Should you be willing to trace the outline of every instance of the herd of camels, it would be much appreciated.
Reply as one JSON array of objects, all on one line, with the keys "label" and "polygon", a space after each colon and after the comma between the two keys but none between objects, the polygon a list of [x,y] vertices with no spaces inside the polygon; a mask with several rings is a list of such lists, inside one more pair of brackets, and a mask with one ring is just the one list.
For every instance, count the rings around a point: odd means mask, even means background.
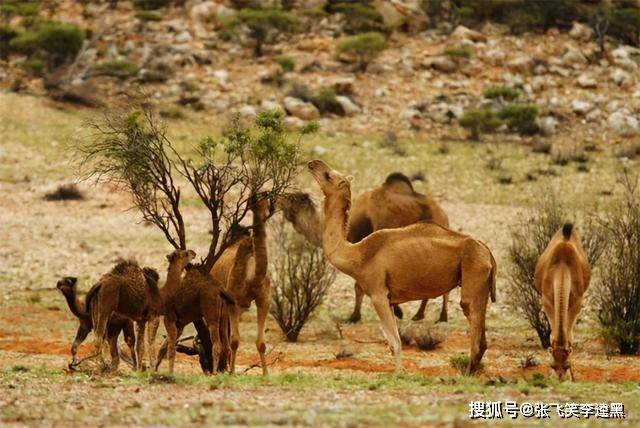
[{"label": "herd of camels", "polygon": [[[324,210],[320,209],[307,193],[294,193],[283,196],[277,202],[285,217],[310,243],[323,248],[325,256],[334,267],[355,280],[355,308],[348,321],[359,322],[363,295],[369,296],[381,323],[398,372],[402,370],[402,345],[395,317],[403,317],[398,304],[416,300],[423,301],[413,320],[423,319],[427,300],[442,296],[443,302],[439,321],[447,321],[448,292],[460,286],[460,305],[468,321],[471,346],[467,374],[476,371],[486,349],[485,320],[488,301],[496,302],[496,261],[485,243],[450,229],[447,215],[432,199],[415,191],[409,179],[400,173],[391,174],[380,187],[362,194],[352,202],[351,178],[333,170],[321,160],[308,162],[308,170],[324,194]],[[80,324],[71,348],[71,369],[86,360],[98,359],[104,369],[115,370],[122,355],[136,370],[145,370],[145,332],[149,366],[157,370],[165,357],[172,374],[181,331],[191,323],[198,332],[193,347],[184,352],[198,353],[203,372],[235,371],[236,354],[240,341],[239,321],[242,313],[255,301],[257,309],[257,347],[264,375],[269,374],[266,359],[265,324],[270,304],[270,283],[265,223],[273,207],[272,201],[254,200],[250,206],[253,216],[252,232],[243,235],[225,252],[210,271],[193,262],[196,255],[192,250],[176,250],[167,256],[168,268],[164,285],[159,286],[160,276],[154,268],[140,266],[134,261],[121,261],[89,290],[83,302],[77,297],[77,278],[64,276],[57,285]],[[568,376],[573,379],[570,362],[572,331],[590,280],[590,268],[578,234],[571,224],[566,224],[555,235],[539,258],[535,271],[535,286],[542,296],[542,306],[551,326],[551,366],[561,380]],[[94,353],[78,359],[78,347],[92,330],[96,338]],[[162,318],[167,334],[166,341],[156,350],[155,337]],[[131,352],[129,357],[120,353],[117,342],[121,332]],[[108,367],[101,356],[105,339],[109,344],[111,359]]]}]

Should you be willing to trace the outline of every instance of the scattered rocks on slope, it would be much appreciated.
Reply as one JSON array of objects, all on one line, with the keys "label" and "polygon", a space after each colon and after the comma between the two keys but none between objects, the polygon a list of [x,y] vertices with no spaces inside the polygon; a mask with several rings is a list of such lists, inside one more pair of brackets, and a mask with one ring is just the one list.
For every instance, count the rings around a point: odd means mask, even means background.
[{"label": "scattered rocks on slope", "polygon": [[336,95],[336,100],[341,107],[345,114],[345,115],[349,116],[361,113],[361,108],[356,104],[348,97],[343,95]]},{"label": "scattered rocks on slope", "polygon": [[593,36],[593,30],[589,27],[578,22],[574,22],[572,27],[569,33],[569,36],[577,40],[581,41],[586,42],[590,41]]},{"label": "scattered rocks on slope", "polygon": [[613,113],[609,116],[607,120],[607,124],[612,130],[620,135],[625,136],[632,136],[637,134],[640,130],[640,124],[638,119],[622,111],[618,111]]},{"label": "scattered rocks on slope", "polygon": [[594,108],[593,104],[590,102],[578,99],[575,99],[571,104],[571,108],[573,112],[579,115],[585,115]]},{"label": "scattered rocks on slope", "polygon": [[481,33],[477,31],[472,30],[464,26],[460,25],[452,32],[451,37],[453,39],[462,42],[466,40],[472,42],[486,42],[487,40],[486,36]]},{"label": "scattered rocks on slope", "polygon": [[616,85],[621,86],[626,86],[632,82],[632,77],[630,73],[619,68],[615,68],[610,74],[611,79]]},{"label": "scattered rocks on slope", "polygon": [[588,64],[588,60],[582,52],[577,49],[572,47],[568,47],[565,53],[562,57],[562,63],[565,67],[569,67],[575,69],[580,69]]},{"label": "scattered rocks on slope", "polygon": [[541,134],[548,137],[555,135],[558,123],[558,121],[552,116],[545,116],[543,117],[538,117],[536,120],[536,124],[538,127]]},{"label": "scattered rocks on slope", "polygon": [[299,99],[292,97],[288,96],[283,99],[285,109],[289,114],[304,120],[311,120],[318,119],[320,116],[318,109],[312,104]]},{"label": "scattered rocks on slope", "polygon": [[577,77],[577,82],[580,87],[585,89],[592,88],[596,88],[597,86],[597,80],[590,75],[591,74],[584,73]]},{"label": "scattered rocks on slope", "polygon": [[457,63],[451,59],[447,56],[441,55],[443,56],[435,56],[426,58],[422,62],[422,67],[429,68],[446,73],[450,73],[456,71],[458,67]]}]

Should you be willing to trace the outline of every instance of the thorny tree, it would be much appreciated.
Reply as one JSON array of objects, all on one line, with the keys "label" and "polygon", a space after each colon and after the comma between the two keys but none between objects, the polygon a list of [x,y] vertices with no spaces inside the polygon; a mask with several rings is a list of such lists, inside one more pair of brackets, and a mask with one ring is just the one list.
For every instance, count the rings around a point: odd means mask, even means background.
[{"label": "thorny tree", "polygon": [[207,253],[202,262],[207,272],[234,239],[232,231],[236,230],[249,211],[248,202],[252,196],[273,200],[287,189],[295,174],[298,161],[300,136],[317,130],[315,125],[304,127],[295,141],[290,141],[283,125],[283,114],[279,111],[267,111],[258,116],[253,127],[248,127],[236,117],[219,138],[205,137],[189,158],[178,152],[167,136],[166,130],[148,105],[142,103],[132,108],[107,112],[101,118],[92,120],[88,125],[92,136],[80,145],[81,162],[88,176],[119,184],[132,195],[134,204],[141,212],[144,220],[157,226],[174,248],[187,249],[185,222],[180,210],[181,190],[178,182],[179,178],[186,179],[210,214],[212,237]]}]

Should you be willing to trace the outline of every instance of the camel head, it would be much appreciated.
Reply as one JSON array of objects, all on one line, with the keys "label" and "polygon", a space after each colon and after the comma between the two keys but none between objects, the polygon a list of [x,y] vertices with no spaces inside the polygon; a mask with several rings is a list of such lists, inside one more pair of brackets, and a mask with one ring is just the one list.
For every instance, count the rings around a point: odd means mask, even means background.
[{"label": "camel head", "polygon": [[271,198],[264,197],[260,198],[256,196],[252,196],[249,201],[249,207],[255,217],[261,221],[265,221],[273,213],[274,205],[270,199]]},{"label": "camel head", "polygon": [[196,256],[195,252],[191,250],[176,249],[171,253],[166,256],[166,257],[169,262],[170,266],[175,264],[179,264],[180,270],[184,269]]},{"label": "camel head", "polygon": [[553,358],[553,362],[550,367],[555,371],[560,381],[564,380],[568,373],[572,378],[571,371],[571,365],[569,359],[569,357],[572,351],[571,347],[554,346],[548,350]]},{"label": "camel head", "polygon": [[294,193],[290,193],[279,196],[277,201],[277,205],[283,212],[285,219],[293,223],[302,216],[316,215],[315,214],[317,208],[315,204],[308,193],[300,192],[296,192]]},{"label": "camel head", "polygon": [[74,294],[76,290],[77,278],[73,277],[65,277],[58,281],[56,287],[65,295]]},{"label": "camel head", "polygon": [[351,201],[351,182],[354,178],[351,176],[346,176],[330,168],[327,164],[320,160],[313,160],[308,163],[308,168],[311,174],[320,186],[321,190],[326,197],[338,196]]}]

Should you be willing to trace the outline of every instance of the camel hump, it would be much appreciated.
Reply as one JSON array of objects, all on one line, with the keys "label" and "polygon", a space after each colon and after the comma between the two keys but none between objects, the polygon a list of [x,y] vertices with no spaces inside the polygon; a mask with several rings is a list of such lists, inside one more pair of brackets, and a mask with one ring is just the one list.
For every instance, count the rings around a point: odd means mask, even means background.
[{"label": "camel hump", "polygon": [[573,231],[573,224],[571,223],[566,223],[563,225],[562,232],[565,239],[570,239]]},{"label": "camel hump", "polygon": [[396,186],[401,185],[399,186],[407,187],[412,193],[414,190],[411,181],[407,176],[399,172],[395,172],[387,176],[384,183],[385,186]]},{"label": "camel hump", "polygon": [[140,269],[138,263],[133,260],[121,260],[113,268],[110,273],[116,275],[124,275],[130,272],[131,269]]}]

